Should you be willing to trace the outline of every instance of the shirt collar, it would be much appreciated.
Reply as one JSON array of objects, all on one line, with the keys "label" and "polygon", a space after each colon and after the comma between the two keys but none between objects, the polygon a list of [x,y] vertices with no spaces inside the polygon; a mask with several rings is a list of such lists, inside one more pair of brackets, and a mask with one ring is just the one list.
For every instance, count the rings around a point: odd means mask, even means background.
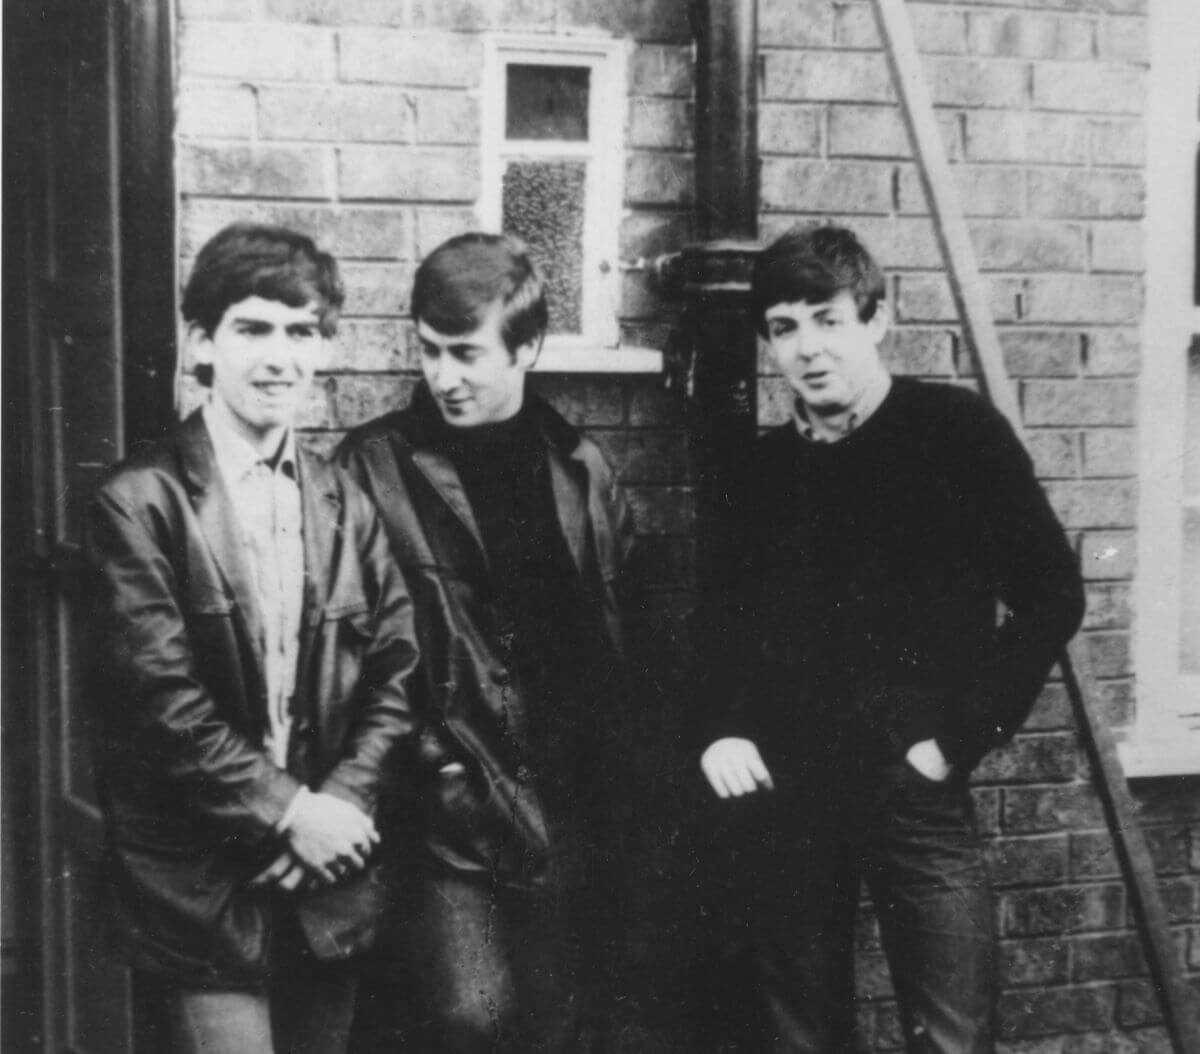
[{"label": "shirt collar", "polygon": [[221,412],[216,411],[211,402],[202,408],[203,418],[213,445],[216,463],[223,478],[229,483],[239,482],[259,464],[275,462],[274,469],[296,479],[296,449],[294,431],[288,428],[276,457],[262,457],[248,441],[234,430]]},{"label": "shirt collar", "polygon": [[838,441],[859,428],[876,412],[890,390],[892,382],[891,375],[882,369],[877,372],[853,404],[833,418],[825,418],[815,415],[810,415],[802,400],[797,397],[793,406],[793,418],[799,435],[807,441],[817,443],[830,443]]}]

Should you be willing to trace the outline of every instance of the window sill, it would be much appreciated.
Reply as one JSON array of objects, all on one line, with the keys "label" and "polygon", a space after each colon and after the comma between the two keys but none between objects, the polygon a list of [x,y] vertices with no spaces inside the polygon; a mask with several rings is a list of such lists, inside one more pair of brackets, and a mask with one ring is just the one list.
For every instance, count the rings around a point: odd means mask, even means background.
[{"label": "window sill", "polygon": [[661,374],[663,369],[663,354],[660,350],[638,347],[562,347],[546,346],[542,351],[534,367],[534,373],[611,373],[634,374]]}]

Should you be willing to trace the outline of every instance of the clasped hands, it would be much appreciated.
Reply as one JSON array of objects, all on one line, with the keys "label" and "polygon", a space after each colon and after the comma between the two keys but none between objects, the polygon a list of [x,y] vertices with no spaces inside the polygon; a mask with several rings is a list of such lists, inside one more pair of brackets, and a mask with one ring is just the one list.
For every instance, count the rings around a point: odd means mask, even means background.
[{"label": "clasped hands", "polygon": [[[713,742],[703,753],[700,763],[703,772],[712,790],[722,799],[739,797],[774,788],[772,777],[754,742],[739,737],[726,737]],[[906,753],[906,762],[932,782],[941,782],[950,777],[951,768],[934,738],[915,743]]]},{"label": "clasped hands", "polygon": [[273,887],[287,892],[333,884],[363,869],[380,837],[373,821],[353,804],[330,794],[301,789],[280,833],[288,845],[268,866],[251,879],[249,885],[254,888]]}]

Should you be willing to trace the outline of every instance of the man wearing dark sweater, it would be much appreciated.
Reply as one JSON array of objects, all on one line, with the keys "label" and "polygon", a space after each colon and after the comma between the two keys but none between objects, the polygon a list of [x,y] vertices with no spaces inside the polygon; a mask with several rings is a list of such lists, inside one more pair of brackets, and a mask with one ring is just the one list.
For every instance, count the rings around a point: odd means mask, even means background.
[{"label": "man wearing dark sweater", "polygon": [[720,798],[741,800],[747,894],[770,1049],[791,1052],[850,1051],[854,1016],[854,924],[861,880],[872,895],[896,991],[908,1050],[982,1054],[994,1050],[995,947],[990,896],[966,781],[986,751],[1007,741],[1026,718],[1057,654],[1080,624],[1084,599],[1076,559],[1033,474],[1029,458],[1004,418],[980,397],[956,387],[889,377],[877,352],[888,323],[884,279],[871,256],[848,229],[820,227],[792,230],[766,249],[756,263],[751,300],[760,331],[796,397],[793,419],[762,436],[730,489],[727,520],[718,531],[718,577],[703,605],[711,691],[701,768]]},{"label": "man wearing dark sweater", "polygon": [[581,1049],[590,984],[610,890],[601,882],[612,822],[614,707],[624,704],[622,651],[615,590],[631,539],[630,516],[600,451],[525,387],[548,324],[542,280],[519,240],[504,236],[466,233],[443,244],[427,257],[416,274],[411,302],[424,377],[409,406],[367,424],[348,435],[341,456],[379,508],[394,555],[411,587],[422,657],[410,691],[429,718],[423,731],[419,770],[390,830],[412,830],[395,887],[395,954],[407,968],[421,1018],[410,1046],[424,1052],[562,1052]]}]

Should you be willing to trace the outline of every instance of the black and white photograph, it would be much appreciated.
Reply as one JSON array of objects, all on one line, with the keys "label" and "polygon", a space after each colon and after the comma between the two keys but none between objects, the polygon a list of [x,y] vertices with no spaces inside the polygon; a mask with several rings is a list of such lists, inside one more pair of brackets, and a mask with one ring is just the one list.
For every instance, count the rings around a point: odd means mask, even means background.
[{"label": "black and white photograph", "polygon": [[12,0],[3,4],[2,690],[0,694],[0,1049],[24,1054],[1200,1054],[1200,3],[1177,0]]}]

